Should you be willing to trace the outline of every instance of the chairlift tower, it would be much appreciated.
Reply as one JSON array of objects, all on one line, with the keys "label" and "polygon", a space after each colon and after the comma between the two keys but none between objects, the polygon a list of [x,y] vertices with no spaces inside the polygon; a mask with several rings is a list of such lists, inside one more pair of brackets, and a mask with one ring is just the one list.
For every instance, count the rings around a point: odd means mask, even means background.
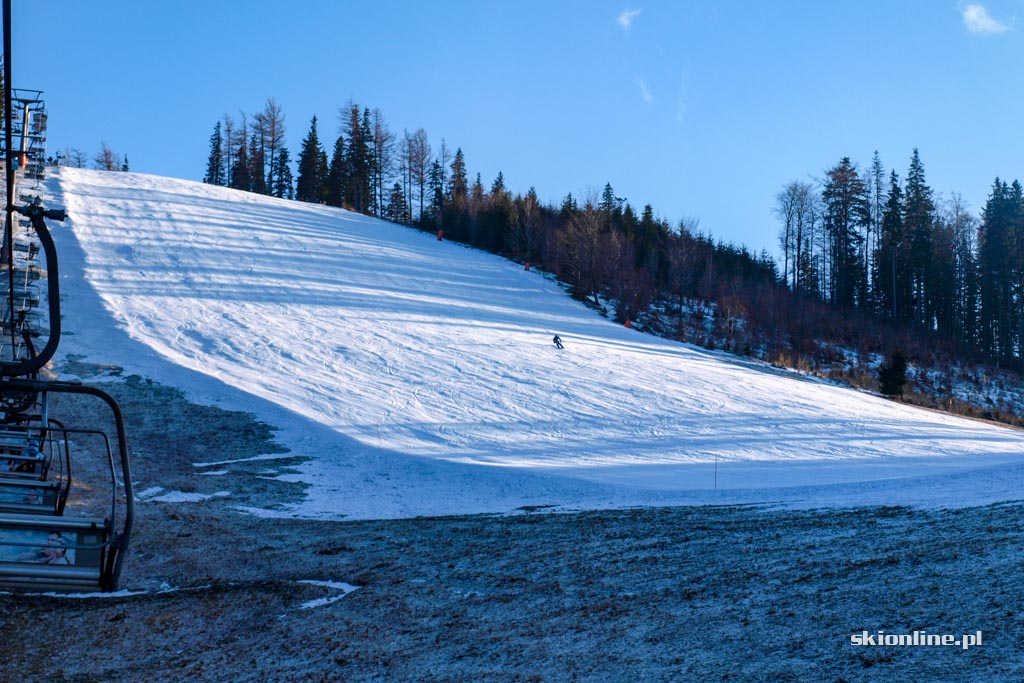
[{"label": "chairlift tower", "polygon": [[[134,495],[123,416],[115,400],[102,390],[75,382],[41,379],[42,372],[53,357],[61,336],[60,291],[57,250],[46,221],[64,221],[65,211],[45,208],[41,198],[15,193],[16,176],[40,180],[45,172],[46,114],[40,91],[10,90],[3,102],[6,201],[3,243],[0,247],[0,590],[77,592],[116,590],[134,519]],[[52,412],[49,396],[64,394],[91,396],[107,404],[114,422],[114,444],[106,428],[66,426]],[[104,484],[110,495],[90,495],[97,481],[88,486],[73,486],[70,467],[86,439],[94,445],[87,451],[107,461],[109,478]],[[11,0],[2,0],[4,83],[11,84]],[[36,282],[45,280],[48,318],[45,332],[34,320],[43,298]],[[64,504],[70,499],[81,504],[69,514]]]},{"label": "chairlift tower", "polygon": [[42,97],[43,91],[26,89],[12,89],[11,94],[12,116],[12,140],[16,141],[14,156],[17,170],[21,171],[26,179],[45,179],[46,157],[46,138],[48,117]]}]

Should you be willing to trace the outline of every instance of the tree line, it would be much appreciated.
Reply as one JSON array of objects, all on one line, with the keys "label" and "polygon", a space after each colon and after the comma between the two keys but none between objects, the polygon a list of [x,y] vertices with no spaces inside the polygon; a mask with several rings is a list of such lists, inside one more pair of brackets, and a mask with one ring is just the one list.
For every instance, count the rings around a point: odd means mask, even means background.
[{"label": "tree line", "polygon": [[[394,134],[379,109],[364,108],[351,101],[339,110],[339,133],[330,146],[321,141],[318,118],[314,115],[297,154],[294,186],[288,168],[289,153],[283,142],[286,122],[279,106],[270,98],[260,113],[235,120],[228,115],[214,125],[204,182],[287,198],[347,208],[430,231],[443,230],[444,237],[554,271],[576,297],[604,310],[621,322],[635,320],[656,301],[671,301],[677,315],[694,299],[740,299],[740,293],[767,287],[782,291],[775,263],[766,252],[755,256],[742,247],[717,243],[697,230],[697,220],[685,219],[673,226],[646,204],[639,212],[614,192],[610,184],[581,198],[568,194],[558,206],[542,203],[532,187],[524,194],[510,191],[502,173],[486,184],[479,173],[472,175],[461,147],[454,150],[444,140],[434,149],[424,128]],[[727,307],[738,316],[745,305]]]},{"label": "tree line", "polygon": [[[827,170],[821,182],[792,181],[779,192],[774,208],[780,227],[781,262],[705,235],[692,217],[670,224],[648,204],[639,210],[615,194],[610,183],[581,197],[567,196],[555,206],[540,201],[533,187],[523,194],[510,191],[502,172],[489,182],[471,173],[464,152],[444,142],[433,148],[425,129],[393,133],[381,112],[351,102],[339,108],[337,137],[328,146],[322,142],[318,118],[314,115],[299,147],[293,179],[282,108],[270,98],[258,114],[224,118],[215,124],[204,182],[271,195],[342,207],[433,232],[442,229],[445,237],[554,272],[575,295],[621,322],[643,320],[648,329],[678,339],[776,358],[786,355],[827,357],[829,344],[846,346],[865,353],[889,353],[898,345],[919,359],[941,346],[952,355],[973,351],[994,359],[1021,362],[1024,343],[1024,201],[1019,183],[997,182],[979,221],[956,193],[944,201],[928,186],[919,154],[915,148],[905,180],[882,166],[877,152],[866,172],[846,157]],[[709,306],[713,311],[710,324],[700,319]]]},{"label": "tree line", "polygon": [[779,239],[782,255],[782,277],[790,291],[812,294],[840,310],[855,311],[904,325],[940,340],[951,340],[977,350],[996,363],[1024,364],[1024,193],[1018,180],[1008,183],[996,178],[980,216],[973,215],[958,193],[944,200],[928,185],[918,150],[914,149],[903,181],[894,169],[886,173],[876,152],[869,167],[863,173],[847,156],[826,171],[822,182],[790,181],[776,196],[775,213],[780,223]]}]

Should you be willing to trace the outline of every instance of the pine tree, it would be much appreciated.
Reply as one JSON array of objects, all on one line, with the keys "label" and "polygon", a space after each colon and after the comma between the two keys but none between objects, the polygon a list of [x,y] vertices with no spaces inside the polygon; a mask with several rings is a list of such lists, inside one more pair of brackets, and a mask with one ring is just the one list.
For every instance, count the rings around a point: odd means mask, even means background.
[{"label": "pine tree", "polygon": [[222,118],[223,128],[223,135],[222,139],[223,151],[222,176],[224,185],[232,186],[232,176],[235,164],[235,149],[233,145],[235,134],[235,125],[233,120],[227,113]]},{"label": "pine tree", "polygon": [[455,154],[451,167],[452,174],[449,189],[449,198],[457,207],[464,208],[467,196],[468,190],[467,172],[463,152],[459,147]]},{"label": "pine tree", "polygon": [[871,215],[864,247],[865,269],[872,276],[872,280],[869,284],[869,296],[875,309],[879,308],[878,295],[876,291],[877,284],[874,279],[874,275],[877,271],[874,259],[877,254],[881,228],[881,222],[886,203],[885,184],[885,173],[877,149],[873,155],[867,181],[871,206]]},{"label": "pine tree", "polygon": [[321,203],[326,203],[327,197],[327,184],[329,173],[328,159],[325,152],[321,147],[316,155],[317,161],[316,170],[318,181],[317,185],[320,189],[320,196],[318,201]]},{"label": "pine tree", "polygon": [[348,183],[344,193],[347,203],[356,211],[365,213],[371,210],[373,199],[371,189],[373,167],[369,115],[369,109],[360,117],[359,105],[350,102],[348,106],[348,119],[345,131],[348,142],[346,153],[346,173]]},{"label": "pine tree", "polygon": [[910,251],[911,267],[911,283],[914,306],[913,321],[929,329],[933,326],[929,286],[928,282],[932,252],[932,237],[935,207],[932,192],[925,182],[923,165],[915,147],[908,173],[905,188],[904,223]]},{"label": "pine tree", "polygon": [[567,222],[579,210],[577,202],[571,193],[568,193],[562,202],[559,212],[559,218],[562,223]]},{"label": "pine tree", "polygon": [[231,186],[237,189],[252,191],[252,178],[248,147],[249,128],[247,116],[242,112],[239,125],[235,128],[234,137],[231,142],[235,150],[234,157],[234,162],[231,173]]},{"label": "pine tree", "polygon": [[865,184],[848,157],[844,157],[838,164],[827,172],[827,181],[822,193],[824,212],[824,227],[829,240],[828,298],[831,303],[842,308],[852,308],[856,305],[864,305],[866,297],[866,274],[859,254],[864,239],[862,231],[870,220],[870,209]]},{"label": "pine tree", "polygon": [[911,268],[909,242],[906,236],[904,221],[904,199],[898,176],[893,170],[890,175],[890,183],[884,211],[881,218],[880,230],[875,259],[875,271],[873,279],[876,287],[875,299],[879,314],[898,320],[909,320],[912,307]]},{"label": "pine tree", "polygon": [[1024,337],[1024,246],[1024,189],[1018,181],[1008,184],[997,179],[982,215],[982,224],[979,233],[979,271],[982,314],[980,334],[983,348],[997,360],[1024,359],[1021,348]]},{"label": "pine tree", "polygon": [[204,183],[215,185],[224,185],[224,163],[222,130],[221,123],[218,121],[215,126],[214,132],[211,136],[210,141],[210,153],[206,173],[203,179]]},{"label": "pine tree", "polygon": [[332,155],[330,160],[327,181],[325,190],[327,205],[340,207],[344,205],[345,199],[345,189],[348,185],[345,144],[343,136],[339,135],[335,142]]},{"label": "pine tree", "polygon": [[957,292],[955,252],[955,226],[943,215],[937,214],[934,220],[932,235],[932,251],[928,276],[929,300],[934,328],[943,338],[954,338],[957,327],[956,322],[956,300]]},{"label": "pine tree", "polygon": [[295,190],[295,198],[300,201],[318,203],[324,199],[323,172],[321,168],[321,157],[325,155],[320,144],[317,131],[317,118],[314,114],[309,131],[303,141],[298,160],[298,172]]},{"label": "pine tree", "polygon": [[439,220],[443,209],[445,205],[444,194],[444,175],[443,168],[439,160],[435,160],[431,165],[428,177],[428,193],[430,197],[429,212],[435,222]]},{"label": "pine tree", "polygon": [[613,211],[617,208],[618,204],[614,192],[610,183],[607,182],[602,192],[600,207],[601,210],[610,216]]},{"label": "pine tree", "polygon": [[890,355],[888,362],[879,369],[879,378],[880,390],[882,394],[891,397],[902,396],[906,382],[907,359],[903,351],[898,349]]},{"label": "pine tree", "polygon": [[[648,203],[644,208],[639,222],[636,226],[633,239],[635,256],[635,269],[643,269],[651,275],[657,275],[664,245],[664,236],[661,223],[655,219],[652,206]],[[625,215],[623,221],[626,225]]]},{"label": "pine tree", "polygon": [[492,185],[491,192],[490,190],[491,195],[503,195],[507,193],[503,174],[500,170]]},{"label": "pine tree", "polygon": [[235,156],[235,163],[232,169],[231,183],[231,187],[247,191],[251,190],[252,175],[248,160],[247,146],[244,141],[237,149]]},{"label": "pine tree", "polygon": [[979,222],[958,193],[953,193],[946,210],[946,220],[953,229],[953,256],[955,287],[955,338],[973,346],[978,346],[978,319],[980,303],[979,296],[977,247],[978,229]]},{"label": "pine tree", "polygon": [[469,194],[470,200],[470,204],[473,210],[478,210],[484,203],[486,193],[485,193],[482,182],[481,174],[477,173]]},{"label": "pine tree", "polygon": [[268,194],[265,174],[266,162],[264,155],[265,149],[257,132],[253,132],[250,141],[249,153],[250,173],[251,174],[250,185],[251,191],[258,194]]},{"label": "pine tree", "polygon": [[123,172],[129,172],[129,162],[128,157],[126,154],[123,158],[123,162],[120,169]]},{"label": "pine tree", "polygon": [[376,154],[376,149],[370,109],[368,107],[363,110],[361,127],[363,132],[364,140],[365,176],[362,180],[362,195],[365,199],[363,203],[363,213],[374,214],[378,213],[377,196],[374,186],[374,180],[377,174],[378,160]]},{"label": "pine tree", "polygon": [[294,195],[293,178],[290,166],[290,154],[288,148],[282,146],[278,150],[275,162],[274,184],[271,189],[273,196],[280,198],[293,199]]},{"label": "pine tree", "polygon": [[390,221],[402,224],[406,224],[410,223],[407,208],[406,198],[401,184],[396,182],[393,186],[389,196],[385,218]]}]

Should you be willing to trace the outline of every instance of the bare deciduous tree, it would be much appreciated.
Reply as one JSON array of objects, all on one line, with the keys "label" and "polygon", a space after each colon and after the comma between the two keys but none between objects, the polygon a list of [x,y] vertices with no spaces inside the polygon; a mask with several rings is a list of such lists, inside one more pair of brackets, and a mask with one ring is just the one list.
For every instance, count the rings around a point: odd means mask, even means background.
[{"label": "bare deciduous tree", "polygon": [[377,196],[377,205],[382,214],[387,192],[385,187],[393,170],[394,147],[395,137],[388,127],[380,108],[375,108],[372,113],[372,140],[375,163],[373,170],[374,176],[374,184]]},{"label": "bare deciduous tree", "polygon": [[774,212],[781,222],[779,238],[783,253],[783,280],[794,289],[800,288],[802,280],[806,275],[803,271],[810,265],[813,229],[820,213],[819,202],[819,194],[811,183],[794,181],[785,186],[777,195]]},{"label": "bare deciduous tree", "polygon": [[100,150],[93,158],[94,167],[100,170],[113,171],[121,170],[123,163],[123,158],[108,147],[107,142],[102,142]]},{"label": "bare deciduous tree", "polygon": [[427,134],[423,128],[418,128],[409,140],[408,149],[408,162],[411,184],[418,188],[419,216],[418,220],[422,222],[425,208],[425,190],[429,175],[432,153]]},{"label": "bare deciduous tree", "polygon": [[604,212],[597,207],[596,193],[591,191],[586,198],[583,208],[572,216],[564,229],[559,233],[558,248],[562,252],[569,282],[573,286],[575,295],[582,299],[590,297],[597,306],[601,303],[598,298],[597,283],[601,245],[601,234],[606,222]]},{"label": "bare deciduous tree", "polygon": [[279,150],[284,144],[286,130],[285,125],[285,117],[282,109],[273,98],[268,98],[262,112],[254,116],[256,131],[264,153],[264,158],[268,163],[268,170],[266,180],[267,191],[272,192],[280,171],[277,167]]}]

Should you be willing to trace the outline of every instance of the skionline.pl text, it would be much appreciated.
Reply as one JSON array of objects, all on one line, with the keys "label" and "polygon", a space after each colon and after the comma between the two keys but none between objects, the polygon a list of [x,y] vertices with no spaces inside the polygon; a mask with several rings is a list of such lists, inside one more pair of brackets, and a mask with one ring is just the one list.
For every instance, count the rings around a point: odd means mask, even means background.
[{"label": "skionline.pl text", "polygon": [[983,645],[982,631],[977,631],[959,636],[950,634],[932,634],[925,631],[914,631],[910,633],[887,633],[881,630],[874,633],[864,630],[850,635],[850,643],[855,646],[913,646],[936,647],[958,647],[964,650]]}]

